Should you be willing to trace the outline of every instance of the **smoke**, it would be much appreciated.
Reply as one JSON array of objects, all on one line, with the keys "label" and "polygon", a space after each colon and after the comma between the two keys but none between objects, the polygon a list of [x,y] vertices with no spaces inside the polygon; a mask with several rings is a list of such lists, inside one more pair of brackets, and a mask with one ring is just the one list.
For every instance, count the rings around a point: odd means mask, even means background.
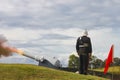
[{"label": "smoke", "polygon": [[5,44],[3,43],[7,42],[7,39],[3,36],[5,35],[0,34],[0,57],[5,56],[6,57],[12,55],[11,51],[6,49],[5,46]]},{"label": "smoke", "polygon": [[0,34],[0,44],[1,44],[7,41],[6,36],[5,38],[3,34]]},{"label": "smoke", "polygon": [[18,48],[12,47],[7,45],[6,42],[8,41],[4,35],[0,34],[0,57],[4,56],[5,57],[11,56],[13,52],[23,55],[21,54],[25,53],[21,50],[16,49]]}]

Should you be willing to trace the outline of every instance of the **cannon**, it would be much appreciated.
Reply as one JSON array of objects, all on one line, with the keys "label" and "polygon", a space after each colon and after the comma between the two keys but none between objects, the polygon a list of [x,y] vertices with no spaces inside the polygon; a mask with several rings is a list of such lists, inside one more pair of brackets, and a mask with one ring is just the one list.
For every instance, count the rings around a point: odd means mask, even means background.
[{"label": "cannon", "polygon": [[42,56],[38,56],[24,53],[22,55],[35,60],[39,62],[38,66],[45,66],[46,67],[58,69],[62,67],[62,66],[59,60],[55,57],[49,59],[49,60],[45,58]]}]

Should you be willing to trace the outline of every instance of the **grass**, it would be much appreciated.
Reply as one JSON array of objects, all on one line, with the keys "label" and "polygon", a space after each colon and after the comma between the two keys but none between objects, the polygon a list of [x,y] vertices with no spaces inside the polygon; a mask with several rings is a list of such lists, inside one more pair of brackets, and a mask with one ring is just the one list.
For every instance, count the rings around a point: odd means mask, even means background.
[{"label": "grass", "polygon": [[0,64],[0,80],[107,80],[109,79],[102,78],[95,76],[88,75],[86,76],[87,75],[82,75],[70,72],[63,71],[49,68],[39,66],[27,64]]},{"label": "grass", "polygon": [[[109,73],[118,74],[119,76],[120,72],[120,66],[116,66],[112,67],[109,67],[108,72]],[[104,68],[99,68],[101,69],[95,69],[93,70],[103,72],[104,70]]]}]

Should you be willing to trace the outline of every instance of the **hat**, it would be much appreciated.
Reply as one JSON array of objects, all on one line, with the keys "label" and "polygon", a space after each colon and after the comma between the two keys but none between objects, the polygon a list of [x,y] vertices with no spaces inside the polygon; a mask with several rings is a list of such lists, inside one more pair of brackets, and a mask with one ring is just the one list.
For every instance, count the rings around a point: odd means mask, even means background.
[{"label": "hat", "polygon": [[83,36],[87,36],[88,35],[88,31],[86,29],[83,33]]}]

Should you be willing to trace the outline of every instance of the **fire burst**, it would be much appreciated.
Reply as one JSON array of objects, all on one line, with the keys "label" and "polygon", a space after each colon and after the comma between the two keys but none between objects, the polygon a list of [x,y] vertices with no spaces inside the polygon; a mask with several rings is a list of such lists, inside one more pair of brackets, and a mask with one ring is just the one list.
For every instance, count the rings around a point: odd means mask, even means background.
[{"label": "fire burst", "polygon": [[7,57],[8,56],[12,55],[13,52],[23,55],[21,54],[25,53],[21,50],[18,50],[17,48],[6,45],[5,42],[7,42],[7,39],[2,35],[0,35],[0,57],[3,56]]}]

